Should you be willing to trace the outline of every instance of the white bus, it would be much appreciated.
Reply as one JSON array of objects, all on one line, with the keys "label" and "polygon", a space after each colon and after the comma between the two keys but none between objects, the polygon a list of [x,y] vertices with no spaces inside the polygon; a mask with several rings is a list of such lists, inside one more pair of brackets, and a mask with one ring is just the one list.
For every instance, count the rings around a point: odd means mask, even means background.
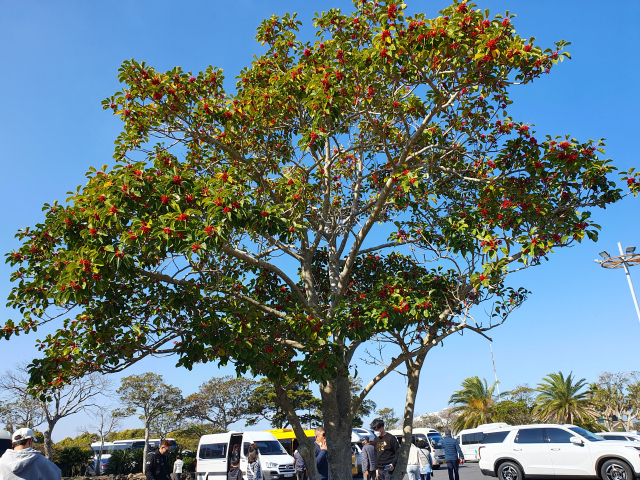
[{"label": "white bus", "polygon": [[499,428],[510,426],[506,423],[489,423],[487,424],[482,424],[475,428],[462,430],[456,436],[464,455],[465,461],[479,461],[478,449],[483,439],[483,434]]},{"label": "white bus", "polygon": [[[128,439],[124,440],[116,440],[113,442],[104,442],[102,449],[99,469],[99,473],[103,474],[106,469],[113,451],[118,450],[125,450],[130,449],[135,450],[144,448],[144,439]],[[98,454],[100,452],[101,442],[94,442],[90,444],[94,454],[94,458],[90,468],[91,474],[95,471]],[[159,447],[161,440],[157,438],[155,439],[149,439],[149,451]],[[177,446],[176,441],[172,438],[166,438],[173,443],[172,449]]]}]

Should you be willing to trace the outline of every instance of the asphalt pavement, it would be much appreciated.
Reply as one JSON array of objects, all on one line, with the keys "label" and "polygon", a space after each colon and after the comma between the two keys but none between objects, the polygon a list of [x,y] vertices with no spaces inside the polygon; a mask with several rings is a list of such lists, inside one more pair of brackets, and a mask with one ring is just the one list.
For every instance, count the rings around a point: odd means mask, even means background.
[{"label": "asphalt pavement", "polygon": [[[460,480],[486,480],[489,478],[484,476],[481,472],[477,462],[467,462],[459,467],[459,472]],[[448,471],[445,465],[436,470],[435,469],[431,480],[448,480]],[[404,480],[408,480],[408,476],[404,476]]]},{"label": "asphalt pavement", "polygon": [[[467,462],[459,467],[459,472],[460,480],[487,480],[491,477],[485,477],[481,472],[477,462]],[[448,471],[445,465],[440,467],[440,469],[434,470],[431,480],[449,480]],[[408,475],[405,475],[403,480],[409,480]],[[357,478],[359,480],[363,477],[360,476],[353,479]]]}]

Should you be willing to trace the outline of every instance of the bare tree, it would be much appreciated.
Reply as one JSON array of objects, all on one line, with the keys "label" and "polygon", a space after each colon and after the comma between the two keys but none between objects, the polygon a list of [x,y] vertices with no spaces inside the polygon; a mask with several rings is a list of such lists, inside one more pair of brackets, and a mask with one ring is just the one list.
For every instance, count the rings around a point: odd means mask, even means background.
[{"label": "bare tree", "polygon": [[0,421],[4,424],[6,429],[10,431],[15,431],[16,429],[24,427],[33,429],[44,422],[44,417],[40,409],[36,400],[29,396],[16,400],[15,397],[6,396],[5,398],[2,398],[3,403],[0,407]]},{"label": "bare tree", "polygon": [[85,430],[90,431],[88,430],[96,431],[99,437],[100,447],[96,459],[94,472],[95,476],[100,474],[100,468],[102,452],[104,447],[105,438],[120,428],[120,423],[123,413],[116,409],[111,405],[97,405],[93,408],[87,410],[93,421]]},{"label": "bare tree", "polygon": [[47,426],[44,432],[44,450],[47,458],[52,460],[52,432],[57,423],[64,418],[96,406],[96,397],[106,394],[111,389],[111,381],[101,375],[93,374],[77,379],[72,383],[64,385],[52,392],[49,397],[44,400],[30,396],[29,379],[26,364],[15,365],[14,371],[8,371],[0,379],[0,389],[4,389],[15,398],[21,399],[25,402],[34,402],[40,411]]}]

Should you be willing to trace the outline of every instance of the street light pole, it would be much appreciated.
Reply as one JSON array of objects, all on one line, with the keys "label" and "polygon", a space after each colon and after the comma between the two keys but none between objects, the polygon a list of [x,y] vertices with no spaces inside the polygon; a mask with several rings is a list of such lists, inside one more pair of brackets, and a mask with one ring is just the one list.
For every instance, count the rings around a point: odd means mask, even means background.
[{"label": "street light pole", "polygon": [[628,247],[624,251],[620,241],[618,244],[620,254],[619,256],[611,257],[607,251],[600,252],[600,255],[604,260],[594,260],[604,268],[614,269],[623,268],[625,272],[639,321],[640,321],[640,308],[637,297],[635,292],[630,274],[629,267],[639,265],[640,263],[640,254],[635,253],[635,247]]},{"label": "street light pole", "polygon": [[[637,315],[640,322],[640,307],[638,303],[638,299],[637,299],[632,281],[627,263],[623,258],[622,264],[624,268],[634,303]],[[618,245],[621,256],[624,256],[623,248],[620,242],[618,242]]]}]

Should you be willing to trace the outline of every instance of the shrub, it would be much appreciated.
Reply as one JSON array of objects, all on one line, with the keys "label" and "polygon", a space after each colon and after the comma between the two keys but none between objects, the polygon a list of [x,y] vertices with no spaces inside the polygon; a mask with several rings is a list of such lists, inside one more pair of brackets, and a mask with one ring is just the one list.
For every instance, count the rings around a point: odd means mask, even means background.
[{"label": "shrub", "polygon": [[134,450],[128,449],[126,450],[117,450],[112,453],[106,469],[105,474],[110,475],[137,473],[142,473],[143,457],[143,449],[138,449]]},{"label": "shrub", "polygon": [[62,477],[81,476],[86,475],[87,467],[93,456],[91,449],[85,449],[77,447],[67,447],[54,452],[54,461],[62,471]]}]

